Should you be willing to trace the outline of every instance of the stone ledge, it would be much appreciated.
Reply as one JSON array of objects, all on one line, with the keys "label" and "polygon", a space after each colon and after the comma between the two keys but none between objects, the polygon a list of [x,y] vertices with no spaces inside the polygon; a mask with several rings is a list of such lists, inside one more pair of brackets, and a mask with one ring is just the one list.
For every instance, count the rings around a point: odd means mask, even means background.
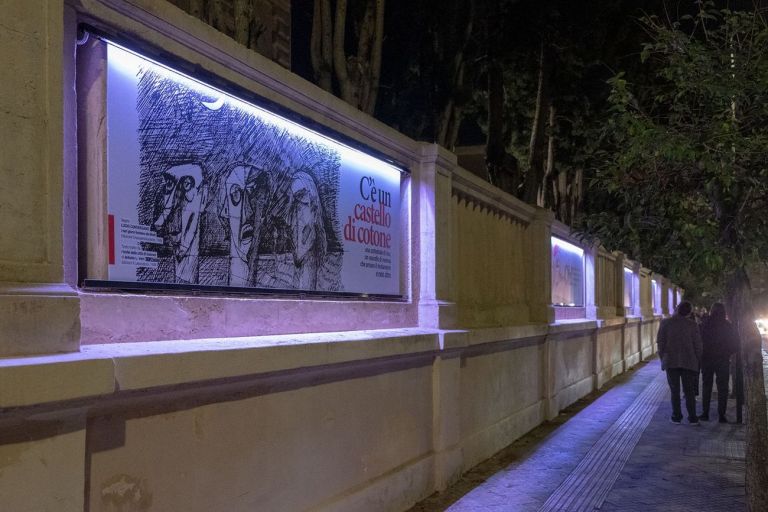
[{"label": "stone ledge", "polygon": [[0,410],[5,408],[29,406],[44,403],[62,401],[113,393],[116,389],[114,377],[114,365],[112,360],[108,358],[89,357],[80,353],[63,354],[6,359],[0,359]]},{"label": "stone ledge", "polygon": [[560,320],[549,325],[549,334],[556,334],[581,331],[593,330],[598,329],[599,325],[597,320],[590,320],[578,319],[576,320]]},{"label": "stone ledge", "polygon": [[421,329],[388,329],[382,330],[199,340],[115,344],[83,346],[81,352],[31,357],[0,359],[0,409],[86,398],[129,390],[137,390],[207,381],[340,363],[438,351],[440,346],[437,331]]},{"label": "stone ledge", "polygon": [[444,349],[450,349],[461,348],[470,346],[479,345],[501,341],[508,341],[535,337],[544,336],[548,333],[548,326],[545,324],[526,324],[526,325],[472,329],[447,332],[444,335]]},{"label": "stone ledge", "polygon": [[179,342],[129,343],[113,345],[94,345],[83,347],[83,354],[110,356],[115,359],[115,378],[121,390],[133,390],[256,374],[384,357],[411,354],[437,350],[439,345],[436,331],[413,329],[389,329],[376,331],[363,331],[240,338],[230,338],[222,340],[203,340]]},{"label": "stone ledge", "polygon": [[623,317],[616,317],[614,318],[607,318],[598,320],[598,327],[611,327],[620,325],[624,325],[628,321]]}]

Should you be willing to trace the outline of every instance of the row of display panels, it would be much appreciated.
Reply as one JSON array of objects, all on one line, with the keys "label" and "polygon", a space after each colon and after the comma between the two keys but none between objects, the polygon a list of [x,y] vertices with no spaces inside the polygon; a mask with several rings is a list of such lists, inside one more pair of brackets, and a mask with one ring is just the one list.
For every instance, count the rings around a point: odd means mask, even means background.
[{"label": "row of display panels", "polygon": [[[401,296],[401,195],[403,168],[349,145],[102,38],[99,44],[106,45],[106,160],[107,208],[104,230],[106,234],[106,275],[89,277],[113,283],[132,283],[159,287],[176,286]],[[561,307],[583,307],[585,303],[585,264],[583,248],[552,236],[552,304]],[[624,305],[632,308],[636,303],[637,275],[625,268]],[[661,307],[661,289],[652,281],[654,307]]]},{"label": "row of display panels", "polygon": [[[552,305],[559,307],[583,307],[585,303],[585,258],[583,249],[557,237],[551,237],[552,257]],[[639,279],[637,273],[630,268],[624,266],[623,302],[624,308],[635,308],[639,306]],[[651,281],[652,292],[651,296],[653,311],[662,314],[662,288],[655,279]],[[673,305],[679,304],[682,299],[680,292],[669,289],[667,300],[671,314]]]}]

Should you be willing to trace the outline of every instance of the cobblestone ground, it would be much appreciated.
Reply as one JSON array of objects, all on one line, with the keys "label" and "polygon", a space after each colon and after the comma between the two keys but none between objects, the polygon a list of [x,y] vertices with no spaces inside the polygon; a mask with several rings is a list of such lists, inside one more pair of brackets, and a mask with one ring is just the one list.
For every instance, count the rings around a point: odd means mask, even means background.
[{"label": "cobblestone ground", "polygon": [[[739,512],[745,510],[744,489],[744,442],[745,428],[741,425],[718,423],[716,412],[713,421],[703,423],[699,426],[670,424],[669,391],[658,361],[654,360],[618,378],[599,394],[594,394],[575,404],[553,421],[541,426],[464,475],[462,479],[444,492],[432,496],[413,507],[409,512],[459,512],[482,511],[527,512],[562,511],[573,512],[597,510],[614,512],[693,511]],[[734,400],[730,399],[728,416],[735,419]],[[711,406],[716,411],[716,392]]]}]

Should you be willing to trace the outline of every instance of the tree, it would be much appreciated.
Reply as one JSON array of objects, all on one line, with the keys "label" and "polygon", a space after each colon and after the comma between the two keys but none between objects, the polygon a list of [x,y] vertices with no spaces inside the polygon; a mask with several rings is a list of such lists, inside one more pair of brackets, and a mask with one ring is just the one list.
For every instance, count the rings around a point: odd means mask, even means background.
[{"label": "tree", "polygon": [[705,281],[723,286],[728,308],[742,340],[741,358],[744,372],[748,412],[746,486],[749,511],[768,511],[768,425],[762,366],[761,339],[754,321],[749,272],[768,258],[768,131],[768,27],[762,11],[718,9],[710,2],[699,2],[697,12],[673,20],[650,16],[641,20],[649,38],[642,50],[643,74],[619,74],[611,80],[610,115],[606,118],[602,149],[598,156],[604,163],[590,182],[589,214],[581,220],[580,229],[611,247],[621,249],[684,284]]},{"label": "tree", "polygon": [[552,209],[560,220],[570,225],[582,202],[583,178],[601,119],[597,115],[604,107],[608,90],[606,83],[626,53],[628,45],[637,37],[637,23],[629,14],[636,14],[639,6],[655,7],[655,1],[619,0],[589,3],[555,0],[503,2],[491,14],[487,26],[501,26],[504,30],[483,29],[485,33],[498,35],[488,38],[487,63],[483,70],[488,76],[488,86],[475,88],[475,101],[469,117],[485,133],[489,180],[528,203]]},{"label": "tree", "polygon": [[[311,60],[316,82],[322,88],[333,93],[335,83],[342,99],[366,113],[373,114],[376,106],[379,89],[384,31],[385,0],[367,0],[363,2],[354,2],[350,11],[347,0],[336,0],[334,6],[330,0],[315,0],[314,5],[311,44]],[[355,45],[347,38],[350,28],[354,36]]]},{"label": "tree", "polygon": [[[447,2],[440,0],[392,0],[387,4],[388,16],[385,30],[387,43],[384,48],[382,76],[382,100],[376,113],[380,119],[412,138],[436,143],[453,150],[459,138],[459,131],[471,100],[471,92],[476,83],[478,25],[477,20],[478,0],[458,0]],[[420,30],[409,30],[417,26]]]}]

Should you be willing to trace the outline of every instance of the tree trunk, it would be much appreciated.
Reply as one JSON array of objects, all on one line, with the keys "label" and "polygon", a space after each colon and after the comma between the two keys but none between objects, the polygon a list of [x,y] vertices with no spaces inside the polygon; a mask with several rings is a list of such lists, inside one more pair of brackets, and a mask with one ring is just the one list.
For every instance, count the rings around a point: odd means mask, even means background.
[{"label": "tree trunk", "polygon": [[347,0],[336,0],[334,11],[330,0],[314,0],[313,23],[310,44],[310,55],[315,79],[318,85],[326,91],[333,92],[335,77],[339,95],[344,101],[369,114],[373,114],[376,104],[379,87],[383,40],[385,0],[368,0],[362,19],[352,20],[353,26],[357,27],[357,52],[353,55],[347,55],[346,37],[349,11]]},{"label": "tree trunk", "polygon": [[491,1],[486,7],[485,18],[487,69],[487,108],[488,114],[486,148],[486,164],[488,172],[489,182],[503,189],[502,178],[506,149],[504,134],[504,91],[503,68],[500,53],[500,37],[502,31],[499,4]]},{"label": "tree trunk", "polygon": [[333,93],[332,86],[332,24],[330,0],[314,0],[313,21],[310,46],[310,56],[316,83],[323,89],[329,92]]},{"label": "tree trunk", "polygon": [[500,63],[495,59],[489,63],[488,74],[488,122],[486,148],[486,161],[490,183],[501,187],[500,180],[503,170],[504,158],[506,151],[503,130],[503,111],[504,95],[503,70]]},{"label": "tree trunk", "polygon": [[206,4],[207,6],[207,23],[219,31],[229,35],[233,32],[227,30],[227,17],[225,11],[225,6],[223,0],[207,0]]},{"label": "tree trunk", "polygon": [[373,115],[376,105],[379,89],[384,31],[384,20],[385,0],[375,0],[376,5],[375,12],[373,39],[371,49],[368,82],[365,91],[364,100],[361,105],[361,109],[368,114]]},{"label": "tree trunk", "polygon": [[251,27],[253,20],[253,7],[252,0],[234,0],[233,4],[234,18],[234,39],[239,43],[248,48],[252,48],[251,43]]},{"label": "tree trunk", "polygon": [[340,90],[342,99],[347,102],[354,105],[354,88],[348,73],[346,51],[345,52],[347,5],[347,0],[337,0],[336,7],[333,34],[333,65]]},{"label": "tree trunk", "polygon": [[543,207],[556,206],[554,199],[549,193],[548,186],[554,171],[555,147],[554,131],[556,119],[556,111],[554,105],[550,104],[549,107],[547,143],[546,161],[544,171],[537,194],[537,205]]},{"label": "tree trunk", "polygon": [[[452,150],[455,146],[460,126],[462,121],[465,101],[457,102],[456,98],[464,88],[466,66],[465,55],[473,33],[476,12],[474,0],[470,0],[468,8],[467,20],[459,46],[453,57],[451,68],[452,80],[449,99],[441,114],[437,124],[437,143],[448,149]],[[454,2],[447,6],[454,9],[459,9],[458,3]]]},{"label": "tree trunk", "polygon": [[546,129],[550,103],[549,98],[547,74],[548,59],[546,57],[546,46],[543,39],[540,44],[538,84],[534,116],[532,124],[529,152],[529,163],[522,200],[530,204],[536,204],[540,185],[545,174],[545,163],[547,142]]},{"label": "tree trunk", "polygon": [[745,390],[745,404],[747,408],[746,463],[746,492],[748,512],[763,512],[768,510],[768,449],[768,421],[764,383],[762,351],[762,340],[756,325],[752,301],[750,283],[744,268],[739,268],[728,277],[727,290],[727,301],[732,318],[741,340],[741,360]]}]

